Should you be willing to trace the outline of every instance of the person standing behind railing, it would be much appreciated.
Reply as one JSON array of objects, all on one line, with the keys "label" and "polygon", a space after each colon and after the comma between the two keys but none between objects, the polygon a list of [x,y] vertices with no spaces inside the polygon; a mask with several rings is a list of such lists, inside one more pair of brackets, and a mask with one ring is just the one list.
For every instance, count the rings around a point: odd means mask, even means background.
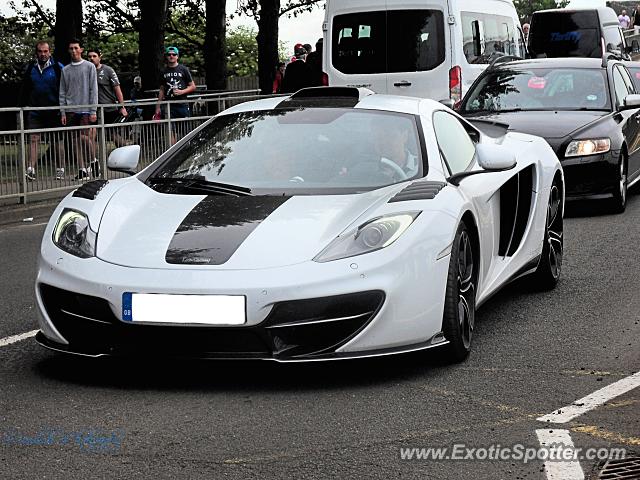
[{"label": "person standing behind railing", "polygon": [[[58,106],[59,86],[63,65],[52,58],[49,44],[45,41],[38,41],[35,47],[36,59],[29,63],[24,73],[19,96],[19,106],[43,107],[52,106]],[[43,110],[29,111],[26,122],[28,128],[35,129],[56,128],[60,126],[60,119],[59,110]],[[29,164],[26,169],[25,176],[28,181],[34,181],[36,177],[36,166],[40,141],[40,133],[30,134]],[[58,161],[62,166],[64,149],[60,142],[58,146],[59,156]]]},{"label": "person standing behind railing", "polygon": [[[80,41],[75,39],[69,42],[69,51],[71,58],[71,63],[63,68],[60,86],[59,103],[61,107],[79,105],[91,105],[87,107],[79,107],[67,109],[61,109],[61,121],[64,126],[87,126],[96,121],[96,105],[98,104],[97,75],[95,66],[82,58],[83,49]],[[90,168],[85,161],[85,154],[88,154],[88,159],[95,159],[95,145],[91,137],[91,128],[81,129],[79,135],[76,134],[76,154],[78,158],[79,170],[75,180],[81,180],[90,176]]]},{"label": "person standing behind railing", "polygon": [[[163,73],[163,82],[160,86],[158,100],[156,107],[154,118],[160,119],[161,107],[160,103],[164,100],[177,100],[186,99],[188,94],[196,90],[196,86],[189,70],[186,66],[178,63],[179,57],[179,52],[178,48],[174,46],[166,47],[165,56],[167,65]],[[171,119],[186,118],[190,117],[189,105],[186,103],[170,103],[170,115]],[[171,142],[172,146],[176,141],[175,132],[175,128],[172,128]]]},{"label": "person standing behind railing", "polygon": [[629,29],[631,23],[631,19],[630,18],[627,14],[626,10],[623,9],[621,13],[618,17],[619,25],[623,30],[625,30]]},{"label": "person standing behind railing", "polygon": [[[127,118],[128,114],[124,104],[124,99],[119,80],[117,75],[113,68],[102,63],[102,55],[99,49],[94,48],[88,50],[88,57],[90,62],[94,64],[97,74],[98,104],[112,104],[119,103],[121,108],[111,107],[103,107],[102,111],[104,115],[104,124],[113,124],[120,115]],[[127,144],[114,128],[110,128],[106,130],[110,136],[118,147]],[[97,159],[91,162],[91,172],[94,177],[100,176],[100,168]]]}]

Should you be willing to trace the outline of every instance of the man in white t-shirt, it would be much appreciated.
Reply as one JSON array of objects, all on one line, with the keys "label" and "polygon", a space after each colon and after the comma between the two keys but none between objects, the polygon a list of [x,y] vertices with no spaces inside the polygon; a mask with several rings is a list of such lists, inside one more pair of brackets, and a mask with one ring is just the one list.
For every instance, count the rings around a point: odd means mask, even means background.
[{"label": "man in white t-shirt", "polygon": [[621,13],[618,17],[619,24],[621,28],[625,30],[630,28],[631,20],[630,18],[627,14],[626,10],[623,9]]}]

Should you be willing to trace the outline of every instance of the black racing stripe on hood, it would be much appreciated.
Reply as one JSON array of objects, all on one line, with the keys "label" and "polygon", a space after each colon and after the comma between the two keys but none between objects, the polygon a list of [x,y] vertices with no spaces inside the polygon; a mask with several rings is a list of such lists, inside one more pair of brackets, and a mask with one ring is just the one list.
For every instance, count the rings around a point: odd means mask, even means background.
[{"label": "black racing stripe on hood", "polygon": [[244,241],[257,226],[290,198],[286,196],[208,196],[192,209],[182,222],[175,233],[166,253],[165,259],[168,264],[212,265],[222,265],[229,259]]}]

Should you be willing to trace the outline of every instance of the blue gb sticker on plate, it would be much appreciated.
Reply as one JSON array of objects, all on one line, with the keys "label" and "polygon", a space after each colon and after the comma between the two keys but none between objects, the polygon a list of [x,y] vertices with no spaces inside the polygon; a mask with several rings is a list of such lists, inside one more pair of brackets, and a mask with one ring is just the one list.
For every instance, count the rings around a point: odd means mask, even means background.
[{"label": "blue gb sticker on plate", "polygon": [[124,292],[122,296],[122,320],[125,321],[129,321],[129,322],[133,321],[132,314],[132,292]]}]

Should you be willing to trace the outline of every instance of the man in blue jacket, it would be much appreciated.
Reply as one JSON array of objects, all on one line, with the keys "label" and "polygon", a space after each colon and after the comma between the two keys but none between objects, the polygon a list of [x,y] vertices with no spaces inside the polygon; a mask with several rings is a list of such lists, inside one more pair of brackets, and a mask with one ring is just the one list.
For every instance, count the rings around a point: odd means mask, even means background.
[{"label": "man in blue jacket", "polygon": [[[35,129],[56,128],[61,126],[58,106],[59,86],[63,65],[52,58],[49,44],[45,41],[39,41],[35,46],[36,59],[27,66],[23,78],[19,101],[20,106],[45,107],[57,107],[54,109],[29,111],[25,119],[28,129]],[[36,164],[38,156],[38,149],[40,142],[40,133],[30,134],[30,141],[29,164],[26,171],[26,180],[33,181],[36,177]],[[58,154],[58,166],[63,164],[64,147],[59,142],[57,146]]]}]

